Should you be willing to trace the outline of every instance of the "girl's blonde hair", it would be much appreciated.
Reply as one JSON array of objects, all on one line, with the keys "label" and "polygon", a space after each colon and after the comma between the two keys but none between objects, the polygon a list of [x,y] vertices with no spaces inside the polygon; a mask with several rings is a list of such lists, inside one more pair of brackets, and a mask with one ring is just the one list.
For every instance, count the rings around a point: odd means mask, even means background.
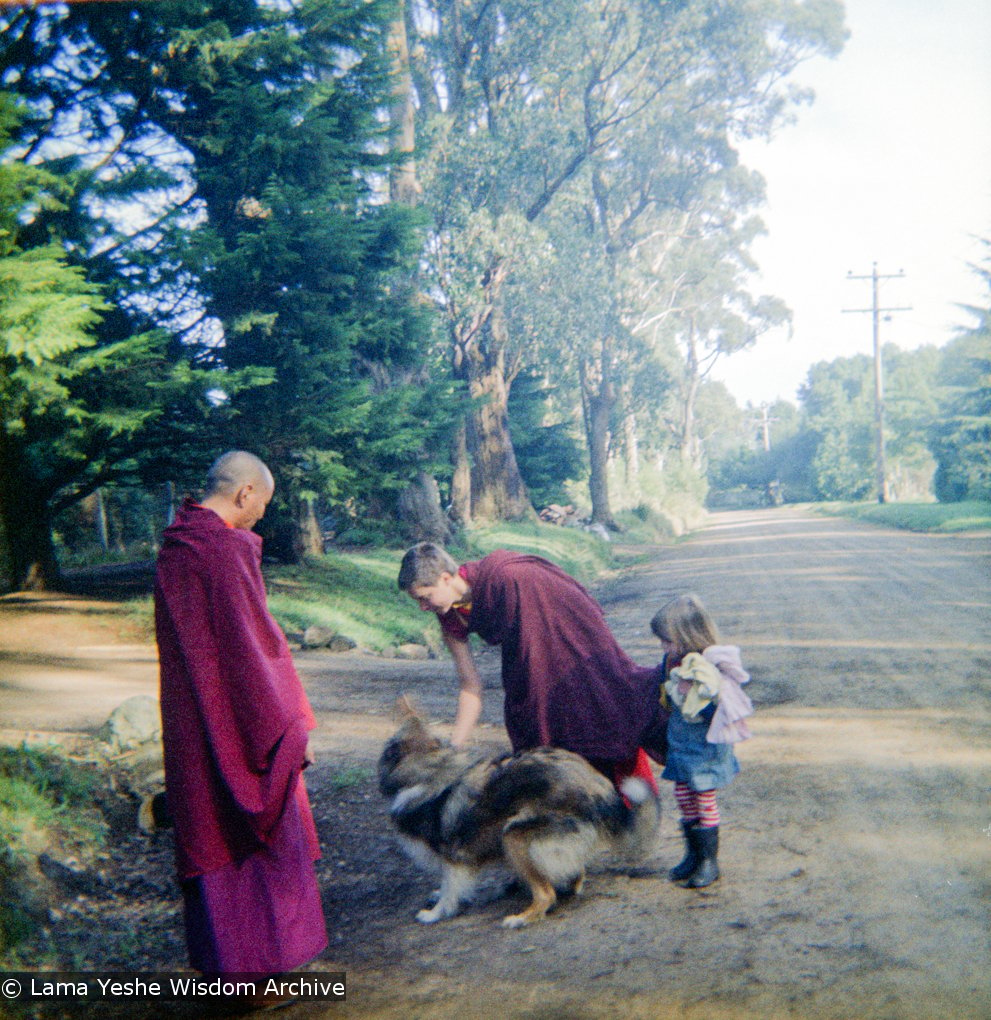
[{"label": "girl's blonde hair", "polygon": [[698,597],[693,594],[685,594],[672,599],[660,608],[651,621],[651,630],[659,639],[669,641],[683,654],[691,652],[701,652],[707,647],[720,643],[719,633],[713,620]]}]

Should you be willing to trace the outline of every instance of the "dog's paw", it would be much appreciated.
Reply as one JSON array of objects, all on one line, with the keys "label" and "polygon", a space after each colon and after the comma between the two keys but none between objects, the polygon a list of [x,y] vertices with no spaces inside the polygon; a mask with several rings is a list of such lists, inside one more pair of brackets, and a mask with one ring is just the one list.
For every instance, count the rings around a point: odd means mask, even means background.
[{"label": "dog's paw", "polygon": [[530,923],[530,919],[523,913],[514,915],[508,915],[501,920],[501,927],[508,929],[517,929],[526,926]]},{"label": "dog's paw", "polygon": [[416,915],[416,920],[421,923],[426,924],[432,924],[445,919],[455,916],[458,912],[458,907],[445,902],[442,900],[429,909],[421,909]]}]

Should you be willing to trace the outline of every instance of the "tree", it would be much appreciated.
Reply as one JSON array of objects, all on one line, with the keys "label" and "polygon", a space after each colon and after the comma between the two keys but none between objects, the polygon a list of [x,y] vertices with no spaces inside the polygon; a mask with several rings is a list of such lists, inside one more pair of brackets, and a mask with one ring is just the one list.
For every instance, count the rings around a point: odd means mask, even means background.
[{"label": "tree", "polygon": [[839,5],[753,2],[734,6],[648,0],[546,4],[441,0],[423,4],[416,23],[421,57],[415,74],[427,147],[422,179],[435,224],[432,263],[451,339],[452,360],[478,402],[468,440],[475,463],[473,505],[488,512],[525,513],[524,499],[504,421],[509,385],[536,342],[564,342],[564,338],[523,337],[517,327],[516,309],[505,300],[510,282],[528,263],[527,254],[557,248],[559,260],[604,300],[584,331],[566,338],[589,352],[583,364],[595,515],[609,517],[607,493],[602,483],[609,420],[633,316],[622,298],[625,253],[656,231],[649,214],[686,207],[711,175],[736,162],[731,137],[769,132],[794,96],[781,82],[797,61],[818,51],[835,52],[841,41]]},{"label": "tree", "polygon": [[[133,243],[121,254],[131,275],[145,263],[156,287],[141,307],[171,331],[174,351],[226,373],[220,386],[224,446],[249,446],[272,463],[279,485],[271,522],[287,554],[320,548],[316,503],[337,501],[367,513],[393,512],[398,493],[418,468],[432,464],[429,448],[445,425],[445,385],[427,385],[423,355],[430,322],[409,281],[421,246],[410,207],[381,201],[377,179],[389,169],[386,134],[378,116],[391,91],[389,37],[395,7],[382,0],[357,5],[339,0],[276,5],[246,0],[218,0],[212,3],[80,5],[54,15],[63,44],[87,60],[66,62],[85,87],[69,95],[73,110],[101,110],[113,132],[144,157],[143,172],[172,178],[175,188],[158,195],[160,218],[182,232],[158,229],[145,247]],[[186,316],[183,323],[168,320],[165,299]],[[249,389],[237,383],[245,375],[271,385]],[[51,34],[37,30],[34,57]]]},{"label": "tree", "polygon": [[[162,414],[164,406],[191,377],[176,376],[166,358],[167,339],[163,333],[121,331],[122,315],[113,311],[58,230],[77,195],[74,174],[50,170],[42,162],[0,161],[0,488],[0,518],[7,541],[11,580],[16,587],[41,588],[55,585],[60,577],[51,535],[53,515],[112,479],[134,475],[140,439]],[[12,95],[0,95],[0,152],[8,151],[21,119]]]},{"label": "tree", "polygon": [[[938,464],[934,484],[939,500],[991,499],[991,304],[987,307],[967,307],[976,322],[942,350],[937,380],[941,388],[938,414],[929,432],[929,446]],[[974,266],[975,270],[991,291],[991,258],[985,266]],[[986,247],[991,248],[991,241],[984,241]]]},{"label": "tree", "polygon": [[871,361],[864,354],[851,358],[819,363],[811,368],[799,395],[807,417],[808,426],[816,438],[816,451],[811,465],[818,498],[856,500],[867,498],[873,489],[873,392]]},{"label": "tree", "polygon": [[698,433],[698,404],[700,388],[719,359],[752,346],[765,331],[788,322],[791,316],[781,300],[766,296],[756,298],[750,294],[748,277],[756,268],[747,249],[763,228],[759,220],[744,213],[762,194],[762,184],[752,175],[736,170],[714,177],[681,221],[680,235],[663,260],[662,276],[656,271],[651,275],[660,281],[666,304],[658,315],[652,307],[653,332],[667,335],[681,352],[682,360],[677,389],[678,420],[675,429],[681,461],[702,473],[704,446]]},{"label": "tree", "polygon": [[517,379],[509,399],[509,412],[512,438],[521,473],[536,505],[541,508],[553,503],[564,504],[569,503],[564,483],[582,479],[586,473],[584,450],[576,431],[576,422],[555,409],[555,393],[541,376],[528,371]]},{"label": "tree", "polygon": [[[395,387],[381,365],[413,370],[423,345],[424,321],[403,285],[408,265],[418,254],[408,208],[374,201],[372,172],[387,165],[372,149],[382,133],[375,114],[390,92],[388,44],[392,7],[379,1],[358,5],[326,0],[287,8],[248,3],[174,7],[183,20],[173,25],[156,9],[134,8],[150,25],[142,31],[128,18],[127,34],[139,33],[148,114],[189,152],[205,221],[197,230],[197,278],[206,309],[223,330],[223,363],[232,370],[262,365],[272,371],[273,385],[233,396],[234,445],[250,445],[272,464],[280,485],[285,554],[320,550],[314,510],[318,499],[368,505],[387,492],[399,493],[424,442],[421,407],[430,395],[420,386]],[[121,22],[110,15],[90,27],[119,66],[139,41],[120,37]]]},{"label": "tree", "polygon": [[909,501],[932,498],[936,464],[927,443],[932,422],[938,418],[938,378],[941,352],[934,346],[928,345],[908,352],[891,346],[884,350],[884,385],[887,485],[890,498],[899,501]]},{"label": "tree", "polygon": [[813,494],[809,474],[816,447],[813,435],[804,424],[798,407],[784,399],[770,405],[748,406],[736,416],[736,433],[724,431],[721,443],[711,447],[709,481],[714,500],[741,499],[754,505],[780,500],[790,502],[812,500]]},{"label": "tree", "polygon": [[[812,480],[819,499],[862,500],[875,491],[873,359],[863,355],[816,364],[811,370],[800,394],[807,426],[815,439],[815,453],[812,462]],[[887,421],[885,438],[890,454],[887,459],[888,477],[898,479],[901,498],[921,498],[928,494],[933,469],[923,442],[935,411],[934,348],[924,348],[907,352],[887,344],[884,349],[886,405],[892,409]]]}]

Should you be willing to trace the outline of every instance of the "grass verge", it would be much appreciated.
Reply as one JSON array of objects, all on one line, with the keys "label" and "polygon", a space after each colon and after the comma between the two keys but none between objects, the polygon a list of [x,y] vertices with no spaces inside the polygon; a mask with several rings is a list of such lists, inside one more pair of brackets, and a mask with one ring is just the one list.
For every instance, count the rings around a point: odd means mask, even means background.
[{"label": "grass verge", "polygon": [[78,847],[90,850],[103,844],[106,829],[103,817],[93,806],[98,780],[92,771],[53,752],[42,751],[23,745],[19,747],[0,747],[0,957],[33,933],[38,906],[33,902],[31,874],[39,854],[55,847]]},{"label": "grass verge", "polygon": [[811,508],[820,513],[844,516],[892,527],[919,532],[946,533],[991,529],[991,501],[966,501],[958,503],[835,503],[813,504]]},{"label": "grass verge", "polygon": [[[426,616],[396,585],[403,549],[377,549],[350,553],[332,552],[299,565],[265,567],[271,612],[287,633],[301,633],[310,625],[324,626],[355,641],[360,647],[379,653],[404,643],[437,643],[436,622]],[[473,530],[449,550],[460,562],[481,557],[498,547],[544,556],[580,580],[589,582],[615,562],[612,547],[595,535],[576,529],[534,524],[501,524]]]},{"label": "grass verge", "polygon": [[[288,635],[300,635],[311,625],[323,626],[355,642],[360,648],[380,654],[405,643],[436,644],[438,637],[436,622],[422,613],[414,602],[396,588],[396,580],[404,549],[371,548],[353,552],[333,551],[295,565],[264,565],[271,613]],[[499,524],[470,530],[448,550],[460,562],[477,559],[499,547],[546,557],[583,583],[592,584],[603,572],[636,558],[628,546],[645,545],[667,538],[649,523],[631,516],[623,520],[622,553],[611,543],[581,529],[539,524]],[[153,639],[151,598],[127,603],[130,621]]]}]

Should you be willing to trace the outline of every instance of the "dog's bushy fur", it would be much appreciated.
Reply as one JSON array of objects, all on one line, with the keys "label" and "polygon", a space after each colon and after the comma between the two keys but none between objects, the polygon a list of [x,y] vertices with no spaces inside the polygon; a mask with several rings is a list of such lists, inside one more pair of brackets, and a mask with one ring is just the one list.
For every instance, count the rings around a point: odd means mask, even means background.
[{"label": "dog's bushy fur", "polygon": [[541,919],[556,901],[558,891],[580,892],[588,860],[598,851],[609,848],[630,856],[641,856],[652,848],[659,819],[659,802],[642,779],[626,779],[621,796],[610,781],[576,753],[550,748],[486,757],[443,745],[404,698],[399,707],[402,722],[399,731],[387,742],[379,761],[379,783],[382,794],[392,799],[390,816],[401,834],[441,865],[441,890],[436,905],[417,914],[418,921],[430,923],[454,916],[475,891],[481,871],[488,865],[505,864],[529,889],[533,900],[525,910],[502,920],[505,927],[519,927]]}]

